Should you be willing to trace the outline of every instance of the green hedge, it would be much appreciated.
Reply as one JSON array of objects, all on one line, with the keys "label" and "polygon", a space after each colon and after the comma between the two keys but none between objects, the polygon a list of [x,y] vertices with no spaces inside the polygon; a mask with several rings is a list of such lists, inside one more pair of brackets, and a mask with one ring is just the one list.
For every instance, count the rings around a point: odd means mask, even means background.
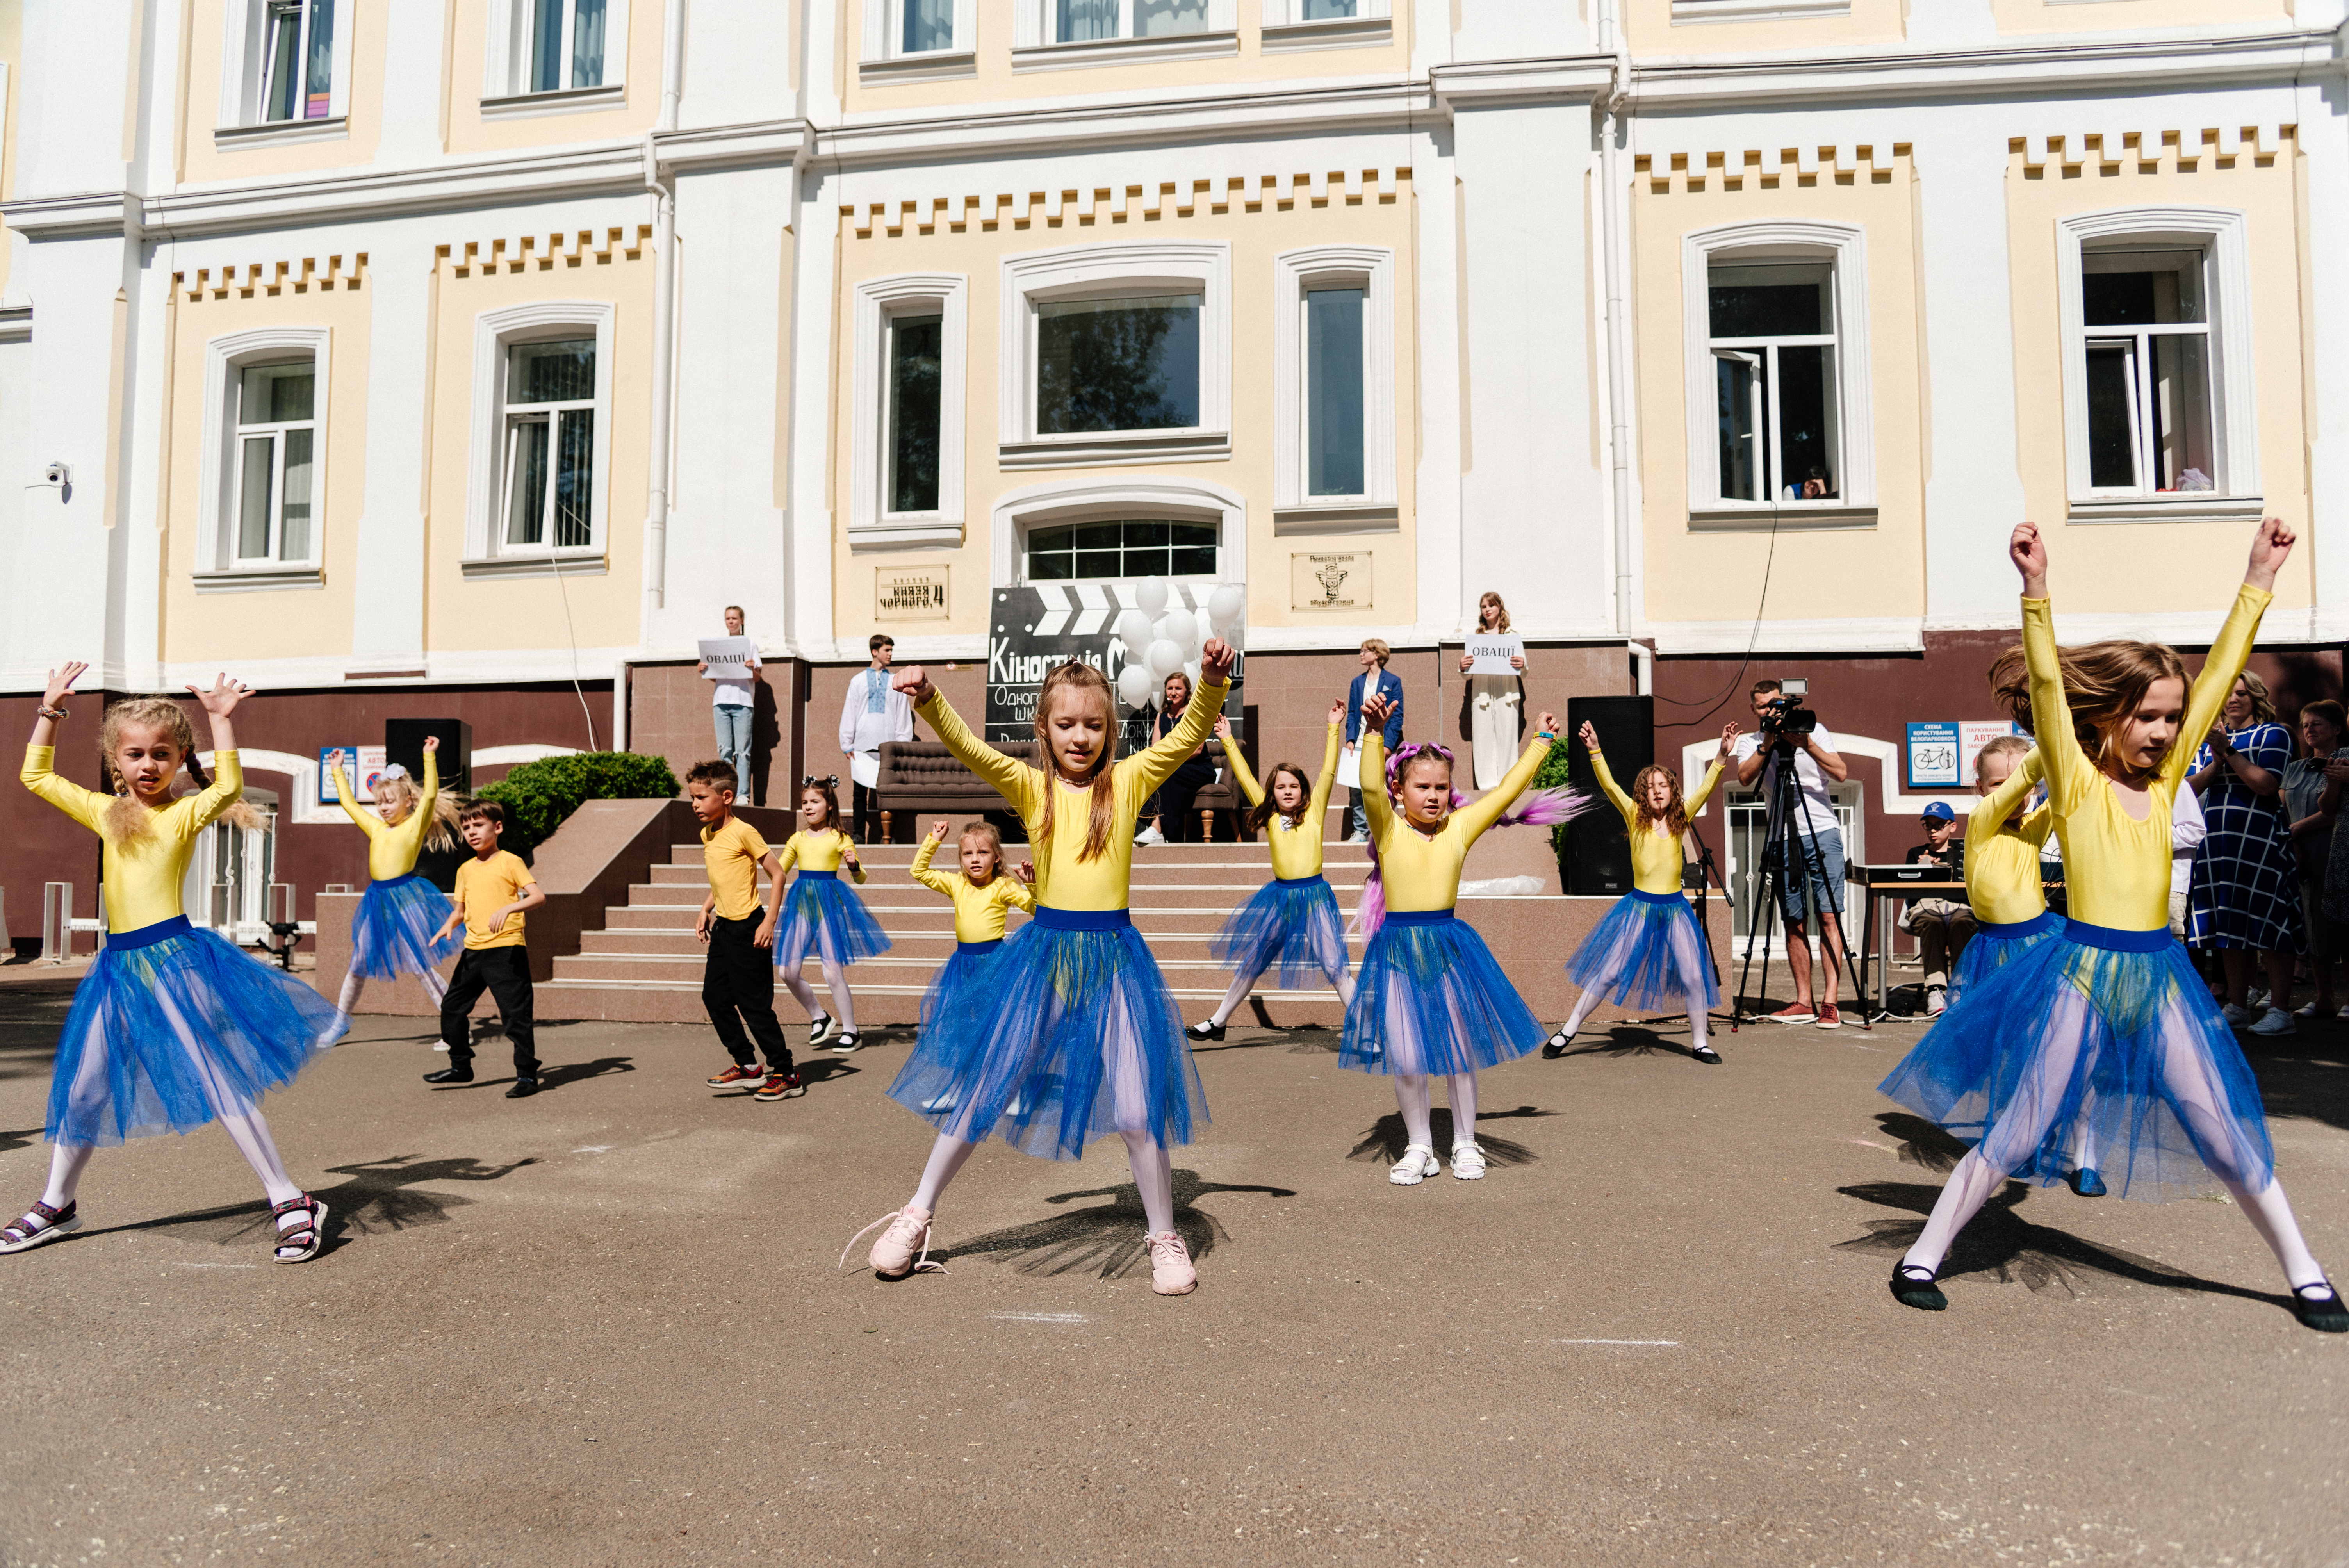
[{"label": "green hedge", "polygon": [[[1566,788],[1570,782],[1569,772],[1570,748],[1567,739],[1562,737],[1554,742],[1534,778],[1531,789]],[[1568,824],[1560,823],[1552,828],[1553,849],[1562,866],[1566,852]]]},{"label": "green hedge", "polygon": [[664,758],[626,752],[593,752],[543,758],[516,767],[503,779],[478,789],[475,799],[499,802],[507,819],[501,847],[528,858],[581,804],[589,799],[672,799],[679,793],[679,783]]}]

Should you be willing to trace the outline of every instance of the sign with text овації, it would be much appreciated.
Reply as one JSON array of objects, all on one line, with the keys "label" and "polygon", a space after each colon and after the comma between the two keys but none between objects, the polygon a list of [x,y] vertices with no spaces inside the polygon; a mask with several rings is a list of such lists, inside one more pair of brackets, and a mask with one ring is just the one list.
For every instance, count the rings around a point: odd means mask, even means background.
[{"label": "sign with text \u043e\u0432\u0430\u0446\u0456\u0457", "polygon": [[1518,673],[1511,660],[1524,658],[1524,641],[1513,634],[1470,634],[1465,642],[1464,650],[1472,664],[1467,673],[1472,676],[1514,676]]},{"label": "sign with text \u043e\u0432\u0430\u0446\u0456\u0457", "polygon": [[706,666],[702,678],[714,682],[746,686],[751,678],[748,661],[755,653],[754,643],[746,636],[698,640],[698,647],[699,657]]}]

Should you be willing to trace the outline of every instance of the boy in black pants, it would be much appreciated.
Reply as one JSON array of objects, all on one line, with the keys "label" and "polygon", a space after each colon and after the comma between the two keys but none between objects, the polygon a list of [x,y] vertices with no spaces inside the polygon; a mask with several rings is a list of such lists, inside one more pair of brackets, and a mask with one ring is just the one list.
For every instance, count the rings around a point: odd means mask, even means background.
[{"label": "boy in black pants", "polygon": [[[688,799],[699,823],[710,892],[697,916],[695,934],[709,946],[701,998],[733,1065],[706,1081],[713,1088],[750,1087],[761,1103],[796,1097],[805,1092],[772,1005],[776,976],[771,949],[784,882],[778,857],[750,824],[731,815],[739,781],[733,766],[722,760],[698,763],[687,775]],[[763,918],[759,918],[758,874],[763,867],[771,882]],[[762,1074],[753,1049],[753,1038],[768,1064]]]},{"label": "boy in black pants", "polygon": [[524,861],[498,847],[503,826],[502,809],[494,802],[473,802],[463,811],[460,829],[475,856],[457,870],[453,897],[455,908],[435,938],[437,942],[463,925],[466,933],[463,953],[440,1004],[441,1034],[451,1058],[449,1068],[424,1076],[429,1084],[462,1084],[474,1079],[469,1015],[485,987],[495,999],[512,1048],[516,1078],[506,1098],[526,1098],[539,1091],[539,1061],[534,1053],[533,996],[524,935],[523,913],[546,902]]}]

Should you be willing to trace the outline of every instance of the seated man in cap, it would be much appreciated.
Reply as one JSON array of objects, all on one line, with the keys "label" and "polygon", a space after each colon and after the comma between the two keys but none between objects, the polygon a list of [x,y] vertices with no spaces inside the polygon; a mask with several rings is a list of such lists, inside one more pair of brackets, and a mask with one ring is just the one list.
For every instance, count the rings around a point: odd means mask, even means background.
[{"label": "seated man in cap", "polygon": [[[1911,900],[1900,927],[1918,938],[1924,973],[1927,1014],[1937,1015],[1944,1010],[1949,973],[1977,924],[1964,897],[1922,896]],[[1907,863],[1946,867],[1948,881],[1961,882],[1964,842],[1954,811],[1945,801],[1928,802],[1920,817],[1928,841],[1907,851]]]}]

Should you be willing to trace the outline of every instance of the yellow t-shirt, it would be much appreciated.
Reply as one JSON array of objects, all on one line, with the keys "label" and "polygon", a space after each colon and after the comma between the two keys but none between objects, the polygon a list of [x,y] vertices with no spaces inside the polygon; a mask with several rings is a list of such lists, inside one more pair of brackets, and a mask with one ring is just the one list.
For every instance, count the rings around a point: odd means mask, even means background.
[{"label": "yellow t-shirt", "polygon": [[2033,920],[2047,910],[2039,852],[2054,825],[2053,812],[2044,805],[2013,822],[2010,818],[2042,779],[2041,754],[2034,748],[1992,793],[1982,798],[1971,810],[1966,830],[1965,872],[1969,905],[1979,921],[2008,925]]},{"label": "yellow t-shirt", "polygon": [[759,911],[758,867],[771,849],[757,830],[740,817],[730,815],[724,823],[715,828],[704,826],[698,834],[704,849],[706,872],[715,900],[715,913],[728,920],[746,919]]},{"label": "yellow t-shirt", "polygon": [[[1616,783],[1600,750],[1594,748],[1588,752],[1597,783],[1621,816],[1627,828],[1636,890],[1653,895],[1682,892],[1685,854],[1681,840],[1661,820],[1643,830],[1640,825],[1637,803]],[[1706,802],[1723,777],[1723,765],[1716,758],[1694,793],[1684,797],[1684,812],[1692,819]]]},{"label": "yellow t-shirt", "polygon": [[113,797],[73,784],[54,772],[54,747],[28,745],[19,778],[27,789],[102,838],[101,883],[109,932],[118,934],[133,932],[184,914],[181,888],[199,832],[241,799],[242,762],[235,749],[220,751],[214,759],[212,785],[201,792],[181,797],[150,813],[149,830],[129,842],[119,844],[108,836],[103,823]]},{"label": "yellow t-shirt", "polygon": [[2109,782],[2078,744],[2063,686],[2050,600],[2023,598],[2023,643],[2029,676],[2033,728],[2050,791],[2049,805],[2063,853],[2069,916],[2085,923],[2126,931],[2154,931],[2168,926],[2173,803],[2202,737],[2219,716],[2249,656],[2261,616],[2273,594],[2246,584],[2242,586],[2189,696],[2184,723],[2176,743],[2148,786],[2146,818],[2131,817]]},{"label": "yellow t-shirt", "polygon": [[939,841],[925,838],[913,859],[910,873],[916,882],[949,898],[955,909],[955,932],[957,942],[973,943],[998,940],[1004,935],[1008,910],[1015,907],[1032,914],[1037,903],[1034,892],[1019,878],[1001,869],[984,885],[973,884],[962,872],[942,872],[930,868]]},{"label": "yellow t-shirt", "polygon": [[455,874],[454,898],[463,907],[467,934],[464,945],[468,950],[525,945],[525,916],[518,911],[495,929],[490,925],[491,917],[535,882],[529,867],[516,855],[500,849],[485,859],[477,855],[462,863]]},{"label": "yellow t-shirt", "polygon": [[[780,849],[779,871],[788,873],[795,864],[802,871],[837,872],[852,841],[846,834],[833,827],[811,833],[804,830],[794,832]],[[852,881],[860,885],[866,881],[866,872],[861,863],[851,869]]]},{"label": "yellow t-shirt", "polygon": [[998,751],[971,734],[939,692],[917,710],[949,750],[1007,799],[1026,825],[1032,845],[1041,840],[1048,815],[1051,827],[1048,851],[1039,857],[1036,895],[1040,904],[1070,911],[1109,911],[1128,908],[1133,828],[1145,800],[1208,738],[1229,687],[1204,683],[1172,732],[1150,748],[1112,765],[1112,807],[1108,843],[1096,860],[1080,860],[1090,825],[1091,789],[1071,786],[1029,764]]},{"label": "yellow t-shirt", "polygon": [[[1312,786],[1300,822],[1294,827],[1277,809],[1268,822],[1268,842],[1275,877],[1290,881],[1319,875],[1323,869],[1323,840],[1326,810],[1333,784],[1342,732],[1340,724],[1329,725],[1322,765]],[[1267,793],[1252,773],[1236,744],[1227,744],[1224,753],[1235,782],[1252,806],[1262,804]]]},{"label": "yellow t-shirt", "polygon": [[359,807],[338,758],[329,766],[342,810],[369,838],[368,866],[370,879],[379,882],[405,876],[414,870],[425,835],[431,825],[438,790],[437,750],[424,753],[424,775],[415,809],[398,824],[387,824],[379,816]]},{"label": "yellow t-shirt", "polygon": [[1371,839],[1378,846],[1387,910],[1409,913],[1452,909],[1456,903],[1462,868],[1470,847],[1528,787],[1551,744],[1536,735],[1497,787],[1450,813],[1432,837],[1413,827],[1395,810],[1384,787],[1385,758],[1381,736],[1366,724],[1361,745],[1361,776],[1370,786],[1361,792]]}]

